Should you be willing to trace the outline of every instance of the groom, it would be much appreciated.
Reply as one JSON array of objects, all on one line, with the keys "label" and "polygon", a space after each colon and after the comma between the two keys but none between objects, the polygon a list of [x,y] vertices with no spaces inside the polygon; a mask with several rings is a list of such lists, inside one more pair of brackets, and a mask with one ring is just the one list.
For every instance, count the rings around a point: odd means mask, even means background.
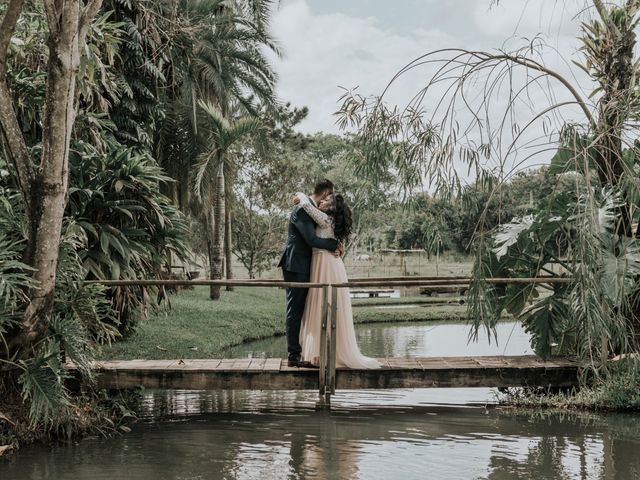
[{"label": "groom", "polygon": [[[300,205],[295,205],[289,217],[287,244],[278,266],[282,268],[284,280],[288,282],[309,282],[312,253],[312,248],[319,248],[338,253],[339,245],[337,240],[317,237],[315,233],[316,224]],[[308,288],[286,288],[286,333],[288,348],[288,365],[296,367],[315,368],[311,363],[301,360],[301,347],[299,338],[303,313],[308,292]],[[333,192],[333,183],[327,179],[323,179],[316,184],[313,193],[310,198],[316,208],[321,201]]]}]

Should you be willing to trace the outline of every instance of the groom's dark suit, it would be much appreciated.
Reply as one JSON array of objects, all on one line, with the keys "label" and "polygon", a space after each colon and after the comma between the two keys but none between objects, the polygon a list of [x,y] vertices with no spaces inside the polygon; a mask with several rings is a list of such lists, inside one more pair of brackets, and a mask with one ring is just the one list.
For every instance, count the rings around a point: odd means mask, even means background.
[{"label": "groom's dark suit", "polygon": [[[313,247],[332,251],[336,250],[338,244],[337,240],[317,237],[315,231],[316,225],[303,208],[298,204],[292,211],[289,218],[287,243],[278,266],[282,268],[284,280],[288,282],[309,282],[312,252]],[[300,359],[301,348],[299,340],[301,325],[308,289],[298,288],[286,288],[286,332],[288,347],[288,356],[290,361],[296,361]]]}]

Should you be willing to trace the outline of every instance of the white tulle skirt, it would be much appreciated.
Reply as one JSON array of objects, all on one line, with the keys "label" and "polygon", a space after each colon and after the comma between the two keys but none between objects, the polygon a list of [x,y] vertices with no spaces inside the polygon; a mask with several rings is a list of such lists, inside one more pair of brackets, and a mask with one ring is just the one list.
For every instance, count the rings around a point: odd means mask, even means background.
[{"label": "white tulle skirt", "polygon": [[[380,368],[379,363],[374,359],[362,355],[357,344],[354,328],[351,301],[348,288],[340,288],[337,295],[336,338],[336,367],[364,369]],[[311,288],[308,294],[301,326],[300,341],[302,349],[302,358],[314,364],[319,365],[322,318],[322,289]],[[317,283],[330,283],[334,284],[343,283],[348,281],[344,264],[342,259],[325,250],[313,249],[310,281]]]}]

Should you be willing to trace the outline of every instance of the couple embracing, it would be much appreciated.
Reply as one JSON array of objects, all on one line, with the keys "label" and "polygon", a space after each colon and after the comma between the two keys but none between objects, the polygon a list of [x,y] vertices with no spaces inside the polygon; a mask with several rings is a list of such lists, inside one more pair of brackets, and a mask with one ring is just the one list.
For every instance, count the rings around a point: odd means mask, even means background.
[{"label": "couple embracing", "polygon": [[[284,280],[288,282],[307,282],[333,284],[344,283],[348,280],[342,257],[343,247],[351,231],[352,219],[351,211],[342,194],[334,193],[332,182],[324,178],[315,185],[313,194],[308,196],[300,192],[294,198],[295,205],[289,218],[287,243],[279,265],[283,270]],[[322,319],[322,289],[286,288],[286,331],[289,366],[313,368],[319,366],[320,346]],[[339,288],[337,298],[336,335],[336,366],[351,368],[379,368],[378,362],[361,354],[357,344],[353,322],[352,309],[348,289]]]}]

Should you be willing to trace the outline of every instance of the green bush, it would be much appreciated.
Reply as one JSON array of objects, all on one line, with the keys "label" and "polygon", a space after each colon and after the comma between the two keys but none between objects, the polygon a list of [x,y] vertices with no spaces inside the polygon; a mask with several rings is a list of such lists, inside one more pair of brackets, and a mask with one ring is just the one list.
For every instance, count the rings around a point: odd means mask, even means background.
[{"label": "green bush", "polygon": [[[78,142],[71,160],[71,187],[67,215],[73,222],[73,227],[85,240],[85,245],[77,250],[88,279],[106,280],[159,278],[163,266],[171,263],[171,253],[182,259],[189,253],[185,243],[187,229],[186,222],[182,214],[170,204],[169,199],[160,193],[160,183],[172,181],[148,154],[122,145],[110,136],[105,141],[105,150],[101,151],[84,142]],[[136,287],[120,287],[109,289],[108,296],[116,313],[116,320],[113,324],[124,336],[132,333],[149,306],[156,307],[155,289]]]}]

